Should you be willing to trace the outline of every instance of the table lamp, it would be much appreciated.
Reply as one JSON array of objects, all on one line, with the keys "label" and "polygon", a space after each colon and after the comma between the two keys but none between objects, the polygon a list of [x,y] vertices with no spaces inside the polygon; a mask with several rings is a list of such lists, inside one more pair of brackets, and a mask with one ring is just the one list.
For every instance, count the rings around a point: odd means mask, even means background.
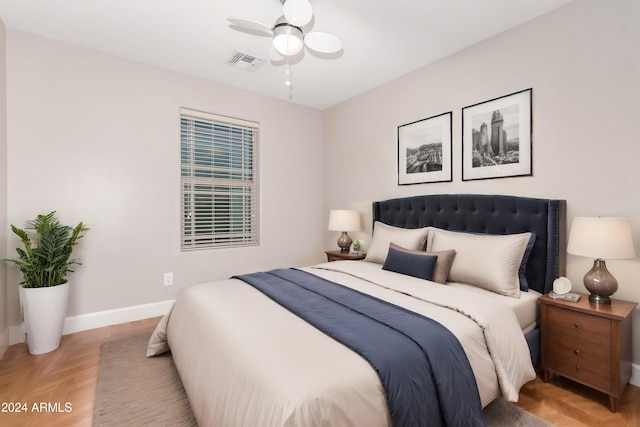
[{"label": "table lamp", "polygon": [[605,259],[630,259],[635,257],[630,225],[628,219],[616,218],[587,218],[577,217],[573,219],[568,243],[567,252],[576,255],[595,258],[593,267],[584,277],[583,281],[585,288],[590,291],[589,301],[599,304],[611,304],[609,297],[617,291],[618,285],[617,281],[606,267]]},{"label": "table lamp", "polygon": [[333,231],[338,231],[342,232],[337,241],[338,246],[340,247],[341,253],[349,253],[352,240],[347,233],[349,231],[360,231],[360,215],[357,211],[343,210],[331,210],[330,214],[328,230]]}]

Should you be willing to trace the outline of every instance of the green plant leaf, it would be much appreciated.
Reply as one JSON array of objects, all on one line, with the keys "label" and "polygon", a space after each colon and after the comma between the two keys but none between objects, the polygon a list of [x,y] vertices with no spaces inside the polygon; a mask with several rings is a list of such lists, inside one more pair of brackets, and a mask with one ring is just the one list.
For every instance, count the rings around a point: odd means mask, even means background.
[{"label": "green plant leaf", "polygon": [[26,221],[24,230],[11,225],[12,232],[19,237],[25,249],[15,248],[19,258],[1,260],[16,265],[23,275],[22,285],[26,287],[47,287],[59,285],[65,282],[67,273],[74,272],[69,267],[75,264],[81,264],[77,258],[71,259],[73,248],[88,229],[82,221],[73,228],[60,224],[55,211],[45,215],[37,215],[36,220]]}]

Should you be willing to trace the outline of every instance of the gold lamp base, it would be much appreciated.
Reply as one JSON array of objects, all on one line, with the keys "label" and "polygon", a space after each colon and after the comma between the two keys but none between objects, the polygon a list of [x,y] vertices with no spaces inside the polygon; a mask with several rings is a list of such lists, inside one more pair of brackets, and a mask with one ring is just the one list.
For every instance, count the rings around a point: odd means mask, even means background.
[{"label": "gold lamp base", "polygon": [[604,259],[596,259],[591,270],[585,274],[583,281],[585,287],[591,294],[588,301],[598,304],[611,304],[610,296],[616,292],[618,288],[618,283],[608,270]]}]

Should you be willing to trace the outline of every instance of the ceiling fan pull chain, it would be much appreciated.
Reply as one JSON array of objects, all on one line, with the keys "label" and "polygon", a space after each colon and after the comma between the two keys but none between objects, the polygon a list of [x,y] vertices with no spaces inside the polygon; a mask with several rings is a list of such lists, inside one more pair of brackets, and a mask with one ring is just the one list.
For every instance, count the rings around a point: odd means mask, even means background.
[{"label": "ceiling fan pull chain", "polygon": [[293,91],[292,78],[290,62],[289,61],[289,57],[286,57],[286,67],[285,71],[286,77],[285,85],[288,86],[289,90],[289,99],[293,99]]}]

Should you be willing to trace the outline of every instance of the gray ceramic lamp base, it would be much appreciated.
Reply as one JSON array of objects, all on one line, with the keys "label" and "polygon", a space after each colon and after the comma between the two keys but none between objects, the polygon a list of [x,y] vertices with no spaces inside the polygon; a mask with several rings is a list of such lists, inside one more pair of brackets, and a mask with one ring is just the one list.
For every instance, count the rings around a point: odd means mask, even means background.
[{"label": "gray ceramic lamp base", "polygon": [[352,242],[352,239],[348,236],[347,232],[342,232],[341,236],[338,238],[337,243],[340,248],[342,254],[343,253],[349,253]]},{"label": "gray ceramic lamp base", "polygon": [[601,259],[596,259],[591,270],[585,274],[583,281],[586,288],[591,294],[589,297],[589,301],[597,304],[611,304],[610,296],[616,292],[618,288],[617,280],[611,275],[606,266],[605,260]]}]

